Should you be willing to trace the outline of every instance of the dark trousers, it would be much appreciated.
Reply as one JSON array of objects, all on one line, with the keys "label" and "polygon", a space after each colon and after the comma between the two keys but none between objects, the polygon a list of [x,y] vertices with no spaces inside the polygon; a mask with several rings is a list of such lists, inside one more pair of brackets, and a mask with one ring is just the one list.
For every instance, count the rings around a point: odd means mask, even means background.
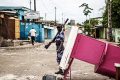
[{"label": "dark trousers", "polygon": [[[59,65],[63,54],[64,48],[64,46],[62,45],[59,51],[57,51],[57,62]],[[56,45],[57,49],[56,50],[58,50],[60,46],[61,45]]]},{"label": "dark trousers", "polygon": [[33,46],[34,45],[35,37],[36,36],[31,36],[31,41]]}]

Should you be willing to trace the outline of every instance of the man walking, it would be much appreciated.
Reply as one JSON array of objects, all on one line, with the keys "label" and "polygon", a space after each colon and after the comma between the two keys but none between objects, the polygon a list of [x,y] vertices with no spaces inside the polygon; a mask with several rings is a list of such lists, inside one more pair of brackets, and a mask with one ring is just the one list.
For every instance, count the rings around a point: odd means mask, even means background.
[{"label": "man walking", "polygon": [[31,40],[33,46],[34,44],[34,43],[36,35],[36,31],[33,27],[29,32],[29,35],[31,36]]}]

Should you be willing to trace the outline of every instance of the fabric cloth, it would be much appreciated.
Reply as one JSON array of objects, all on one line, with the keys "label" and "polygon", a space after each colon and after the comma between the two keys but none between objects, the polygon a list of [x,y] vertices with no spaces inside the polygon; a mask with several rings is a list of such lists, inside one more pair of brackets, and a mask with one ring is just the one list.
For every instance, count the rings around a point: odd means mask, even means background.
[{"label": "fabric cloth", "polygon": [[36,30],[35,29],[31,29],[29,33],[30,33],[30,36],[36,36]]},{"label": "fabric cloth", "polygon": [[32,29],[28,32],[30,33],[32,45],[34,45],[35,38],[36,34],[36,30],[34,29]]},{"label": "fabric cloth", "polygon": [[57,62],[59,65],[63,54],[64,48],[63,41],[64,43],[64,32],[62,31],[56,35],[55,39],[56,45],[57,57]]},{"label": "fabric cloth", "polygon": [[31,41],[33,46],[34,45],[35,37],[36,36],[31,36]]}]

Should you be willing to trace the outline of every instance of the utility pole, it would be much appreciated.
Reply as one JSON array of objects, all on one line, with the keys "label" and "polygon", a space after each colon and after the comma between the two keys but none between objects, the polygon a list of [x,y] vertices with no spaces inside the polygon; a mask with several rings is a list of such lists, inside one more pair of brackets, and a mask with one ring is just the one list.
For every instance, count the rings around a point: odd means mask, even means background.
[{"label": "utility pole", "polygon": [[45,26],[46,24],[46,16],[47,14],[45,12]]},{"label": "utility pole", "polygon": [[62,14],[62,25],[63,23],[63,12]]},{"label": "utility pole", "polygon": [[55,8],[55,27],[56,25],[56,6]]},{"label": "utility pole", "polygon": [[36,11],[36,0],[34,0],[34,11]]},{"label": "utility pole", "polygon": [[111,41],[112,41],[112,24],[111,11],[111,1],[113,0],[107,0],[108,8],[108,40]]},{"label": "utility pole", "polygon": [[45,12],[45,22],[46,20],[46,16],[47,14]]},{"label": "utility pole", "polygon": [[30,1],[30,11],[31,9],[31,0]]}]

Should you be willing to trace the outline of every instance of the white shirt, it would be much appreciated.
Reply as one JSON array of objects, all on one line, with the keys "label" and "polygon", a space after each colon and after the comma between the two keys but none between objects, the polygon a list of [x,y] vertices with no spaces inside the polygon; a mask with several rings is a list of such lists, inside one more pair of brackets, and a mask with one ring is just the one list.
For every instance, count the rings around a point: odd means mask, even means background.
[{"label": "white shirt", "polygon": [[36,30],[35,29],[31,29],[29,33],[30,33],[30,36],[36,36]]}]

